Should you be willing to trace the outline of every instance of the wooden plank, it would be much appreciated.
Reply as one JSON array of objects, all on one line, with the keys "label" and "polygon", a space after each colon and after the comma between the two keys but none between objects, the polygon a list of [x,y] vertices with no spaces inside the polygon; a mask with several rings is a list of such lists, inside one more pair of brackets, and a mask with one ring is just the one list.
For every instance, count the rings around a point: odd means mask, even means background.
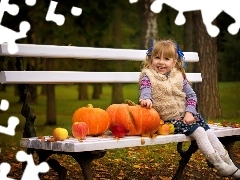
[{"label": "wooden plank", "polygon": [[[155,138],[142,137],[138,136],[127,136],[118,140],[116,140],[113,136],[103,137],[94,137],[88,136],[84,141],[80,142],[75,138],[67,139],[63,141],[51,142],[46,141],[51,137],[47,136],[45,138],[47,139],[44,141],[40,140],[35,137],[31,138],[22,138],[20,145],[21,147],[41,149],[45,149],[57,151],[74,152],[92,151],[96,150],[100,150],[120,148],[140,146],[154,145],[159,144],[164,144],[176,142],[182,142],[192,140],[183,134],[173,134],[171,135],[159,135]],[[214,133],[219,137],[231,136],[236,135],[240,135],[240,128],[230,128],[232,127],[227,128],[219,126],[220,127],[214,127],[210,125]]]},{"label": "wooden plank", "polygon": [[[139,79],[139,76],[140,72],[84,72],[62,71],[1,71],[0,74],[0,83],[9,84],[25,84],[23,83],[32,84],[48,84],[71,83],[114,83],[118,82],[125,83],[138,83]],[[186,73],[187,77],[190,82],[201,82],[202,80],[201,73]]]},{"label": "wooden plank", "polygon": [[[13,54],[10,54],[7,49],[7,45],[6,43],[4,44],[0,44],[0,56],[9,56],[28,57],[32,57],[55,58],[66,58],[85,59],[89,59],[112,60],[123,60],[142,61],[145,59],[147,50],[127,49],[102,48],[87,47],[67,46],[46,45],[28,44],[17,44],[19,49],[17,53]],[[184,52],[185,58],[187,62],[195,62],[199,61],[198,53],[194,52]]]}]

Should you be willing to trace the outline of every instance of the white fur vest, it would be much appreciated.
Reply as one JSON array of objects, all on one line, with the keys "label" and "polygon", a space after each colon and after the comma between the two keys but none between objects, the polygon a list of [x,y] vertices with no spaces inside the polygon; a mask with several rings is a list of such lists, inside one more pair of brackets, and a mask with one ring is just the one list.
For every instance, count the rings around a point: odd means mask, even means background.
[{"label": "white fur vest", "polygon": [[184,92],[182,91],[183,89],[183,78],[182,73],[175,68],[172,69],[170,73],[167,78],[165,75],[163,75],[158,73],[154,70],[152,68],[148,69],[143,69],[141,73],[140,78],[141,79],[143,75],[147,75],[150,80],[151,84],[151,90],[152,94],[151,94],[153,101],[153,108],[157,110],[159,114],[161,119],[166,120],[167,120],[180,117],[184,115],[186,106],[186,96]]}]

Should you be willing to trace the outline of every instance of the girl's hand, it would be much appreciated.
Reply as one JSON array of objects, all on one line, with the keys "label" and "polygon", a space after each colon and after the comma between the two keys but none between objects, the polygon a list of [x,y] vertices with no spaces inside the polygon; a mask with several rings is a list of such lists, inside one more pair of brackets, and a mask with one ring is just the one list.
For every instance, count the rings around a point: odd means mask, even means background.
[{"label": "girl's hand", "polygon": [[141,106],[143,107],[150,108],[148,109],[152,108],[152,101],[149,99],[144,99],[146,100],[140,99],[139,101]]},{"label": "girl's hand", "polygon": [[191,114],[193,113],[187,112],[186,112],[184,117],[183,120],[184,124],[191,124],[196,122],[196,121],[193,115]]}]

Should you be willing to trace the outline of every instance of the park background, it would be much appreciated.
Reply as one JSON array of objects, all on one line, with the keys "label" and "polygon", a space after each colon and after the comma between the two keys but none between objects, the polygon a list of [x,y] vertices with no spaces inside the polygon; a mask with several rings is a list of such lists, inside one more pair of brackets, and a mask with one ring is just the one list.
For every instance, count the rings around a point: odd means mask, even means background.
[{"label": "park background", "polygon": [[[186,72],[201,72],[204,78],[202,83],[193,84],[193,88],[197,93],[199,101],[198,106],[199,112],[203,114],[207,121],[235,123],[240,123],[240,62],[238,58],[240,54],[239,48],[240,34],[232,35],[228,33],[227,28],[235,20],[223,12],[212,22],[220,28],[220,34],[215,38],[210,37],[207,33],[201,17],[201,12],[197,11],[184,13],[187,22],[182,26],[177,26],[174,22],[178,12],[167,5],[163,5],[162,11],[158,14],[152,13],[149,9],[152,0],[141,0],[131,5],[128,0],[116,1],[112,0],[96,1],[87,0],[75,1],[59,1],[55,13],[63,14],[66,18],[64,25],[58,26],[53,22],[46,22],[45,17],[49,6],[50,0],[38,1],[34,7],[29,7],[22,1],[10,0],[10,3],[18,4],[20,8],[19,14],[15,17],[5,13],[1,24],[18,32],[20,21],[27,20],[31,25],[31,30],[27,33],[27,38],[17,41],[18,43],[39,44],[80,46],[85,47],[96,47],[142,49],[149,49],[149,39],[156,41],[160,39],[172,39],[177,41],[183,51],[193,51],[199,53],[200,63],[187,64]],[[51,135],[53,128],[59,126],[67,128],[71,133],[71,116],[77,108],[85,106],[90,103],[95,107],[106,109],[111,103],[122,103],[126,98],[138,102],[138,84],[73,84],[71,85],[32,85],[32,103],[36,116],[35,126],[38,135]],[[159,147],[150,147],[143,150],[129,149],[121,151],[110,151],[106,159],[113,159],[112,164],[105,162],[93,164],[98,168],[103,169],[113,166],[120,166],[113,172],[109,173],[108,177],[131,177],[126,173],[132,171],[139,175],[138,170],[142,168],[145,178],[162,176],[167,178],[172,176],[176,166],[178,156],[174,146],[166,145]],[[141,63],[132,61],[119,61],[121,62],[92,60],[28,58],[24,58],[24,66],[26,70],[60,70],[91,71],[140,71]],[[0,146],[2,150],[0,160],[4,161],[4,154],[12,154],[7,157],[9,162],[14,160],[14,151],[19,150],[19,141],[22,136],[22,132],[25,120],[21,115],[21,99],[19,86],[0,84],[0,99],[6,99],[11,103],[9,108],[6,112],[0,111],[1,116],[0,124],[6,126],[8,117],[16,116],[20,119],[20,123],[17,127],[16,136],[12,137],[1,135]],[[186,170],[185,176],[189,178],[204,178],[201,174],[201,170],[206,169],[205,163],[200,157],[199,164],[192,165],[199,171]],[[15,70],[15,58],[5,57],[0,57],[0,70]],[[84,10],[79,17],[75,17],[69,12],[72,6],[80,7]],[[144,161],[152,161],[153,166],[148,170],[159,169],[152,172],[144,172],[149,169],[144,167],[136,159]],[[160,161],[165,156],[171,156],[170,161],[163,159],[168,163],[174,165],[165,166],[166,173],[161,174],[164,168]],[[15,171],[11,172],[12,176],[19,176],[20,171],[17,167]],[[206,176],[215,178],[211,170],[207,170]],[[143,152],[147,156],[143,158],[138,158]],[[105,164],[106,168],[103,168],[98,164]],[[124,166],[125,163],[133,166]],[[167,150],[171,155],[165,154]],[[20,163],[14,162],[16,166]],[[104,172],[99,173],[95,174],[104,174]],[[239,153],[239,147],[236,148]],[[68,161],[74,164],[72,160]]]}]

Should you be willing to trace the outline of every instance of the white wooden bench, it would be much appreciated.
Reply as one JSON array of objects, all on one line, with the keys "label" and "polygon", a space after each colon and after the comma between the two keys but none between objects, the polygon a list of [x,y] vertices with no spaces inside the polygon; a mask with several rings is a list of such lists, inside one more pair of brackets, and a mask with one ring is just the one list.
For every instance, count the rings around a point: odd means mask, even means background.
[{"label": "white wooden bench", "polygon": [[[142,137],[138,136],[128,136],[116,141],[112,136],[104,137],[92,137],[88,136],[86,140],[79,142],[76,138],[71,138],[64,141],[50,142],[46,140],[50,137],[46,137],[44,141],[37,138],[32,128],[35,119],[30,103],[29,93],[26,88],[25,95],[25,101],[23,106],[26,111],[21,113],[26,117],[26,124],[32,123],[30,127],[26,125],[24,131],[25,134],[20,143],[22,148],[23,147],[27,148],[27,153],[32,153],[36,151],[39,157],[39,162],[46,161],[49,156],[56,153],[61,154],[69,154],[79,163],[82,169],[84,179],[88,180],[92,179],[91,167],[91,163],[94,159],[102,157],[105,155],[107,149],[123,148],[127,147],[144,146],[177,142],[178,144],[177,149],[182,157],[179,163],[179,167],[173,179],[181,179],[184,168],[193,153],[197,151],[197,146],[194,140],[182,134],[166,135],[159,135],[155,138]],[[42,84],[77,83],[138,83],[139,72],[88,72],[66,71],[20,71],[0,71],[0,82],[4,84]],[[51,58],[63,58],[86,59],[112,60],[143,61],[146,55],[146,50],[122,49],[98,48],[66,46],[43,45],[25,44],[18,44],[19,50],[16,54],[12,55],[8,53],[6,44],[2,44],[0,48],[0,55],[3,56],[28,57]],[[231,157],[236,164],[232,150],[232,147],[235,142],[240,140],[240,128],[234,128],[211,125],[215,133],[227,148]],[[58,174],[60,179],[66,179],[66,169],[58,164],[55,160],[51,159],[47,161],[50,165]],[[198,62],[199,58],[197,52],[184,52],[185,58],[187,62]],[[202,82],[201,73],[193,73],[187,73],[187,78],[192,82]],[[191,145],[187,151],[182,151],[182,142],[191,140]]]}]

